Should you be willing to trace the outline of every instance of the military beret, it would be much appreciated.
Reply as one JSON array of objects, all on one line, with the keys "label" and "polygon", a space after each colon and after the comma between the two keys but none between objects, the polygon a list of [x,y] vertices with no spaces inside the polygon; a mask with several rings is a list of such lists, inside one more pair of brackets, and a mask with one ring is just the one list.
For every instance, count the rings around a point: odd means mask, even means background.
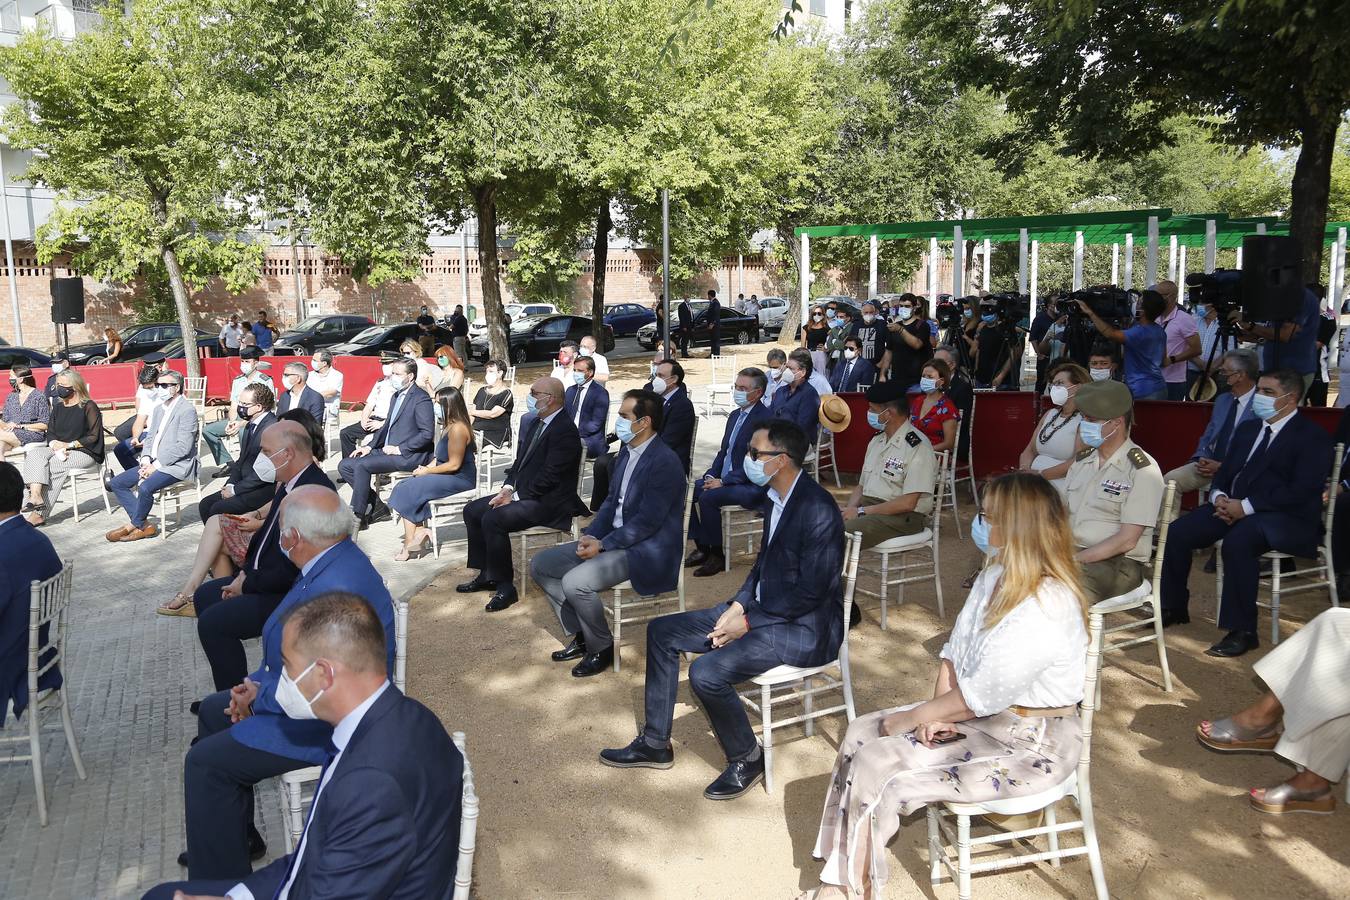
[{"label": "military beret", "polygon": [[255,346],[248,346],[241,349],[239,354],[241,359],[259,359],[262,355],[261,351]]},{"label": "military beret", "polygon": [[1113,419],[1124,415],[1132,409],[1132,398],[1129,390],[1123,383],[1110,380],[1093,382],[1080,386],[1075,396],[1076,408],[1085,415],[1098,419]]},{"label": "military beret", "polygon": [[905,391],[897,381],[876,382],[866,390],[866,398],[869,403],[884,404],[896,402],[905,396]]}]

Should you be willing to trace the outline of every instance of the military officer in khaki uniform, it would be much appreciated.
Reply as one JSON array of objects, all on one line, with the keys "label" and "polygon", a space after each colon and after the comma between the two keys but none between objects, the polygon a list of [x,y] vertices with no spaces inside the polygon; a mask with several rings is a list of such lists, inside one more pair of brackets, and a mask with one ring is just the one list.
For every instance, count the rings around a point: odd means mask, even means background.
[{"label": "military officer in khaki uniform", "polygon": [[929,440],[911,425],[904,389],[897,383],[881,382],[868,389],[869,425],[880,432],[868,444],[859,484],[841,507],[846,531],[862,533],[862,547],[869,548],[895,537],[919,533],[925,528],[934,503],[933,491],[937,476],[937,460]]},{"label": "military officer in khaki uniform", "polygon": [[1125,385],[1111,380],[1082,385],[1076,396],[1077,407],[1083,418],[1079,428],[1082,441],[1089,446],[1080,452],[1065,476],[1067,504],[1089,603],[1133,591],[1147,578],[1153,534],[1164,492],[1164,483],[1159,464],[1130,439],[1133,415],[1131,394]]}]

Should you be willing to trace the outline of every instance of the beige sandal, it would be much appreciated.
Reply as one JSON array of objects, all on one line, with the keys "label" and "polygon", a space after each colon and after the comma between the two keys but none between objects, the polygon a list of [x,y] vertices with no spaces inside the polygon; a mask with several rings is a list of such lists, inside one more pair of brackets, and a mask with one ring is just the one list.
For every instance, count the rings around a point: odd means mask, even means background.
[{"label": "beige sandal", "polygon": [[[1318,792],[1297,790],[1290,783],[1286,782],[1273,787],[1262,789],[1254,788],[1249,793],[1249,801],[1253,809],[1270,814],[1281,814],[1298,812],[1325,815],[1334,812],[1335,798],[1330,788]],[[1261,798],[1256,797],[1257,790],[1264,792]]]},{"label": "beige sandal", "polygon": [[1243,752],[1272,753],[1281,736],[1279,722],[1262,729],[1250,729],[1239,725],[1230,717],[1209,722],[1209,734],[1204,731],[1205,721],[1196,727],[1196,738],[1206,746],[1219,752]]},{"label": "beige sandal", "polygon": [[167,603],[160,605],[156,611],[159,615],[184,617],[196,617],[193,597],[180,591]]}]

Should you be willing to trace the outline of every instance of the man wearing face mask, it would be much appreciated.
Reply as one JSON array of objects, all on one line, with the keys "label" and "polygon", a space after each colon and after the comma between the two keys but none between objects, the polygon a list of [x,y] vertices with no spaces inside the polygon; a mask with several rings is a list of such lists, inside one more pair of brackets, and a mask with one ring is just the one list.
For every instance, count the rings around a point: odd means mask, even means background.
[{"label": "man wearing face mask", "polygon": [[58,352],[51,357],[51,372],[44,386],[44,393],[48,399],[49,405],[54,403],[57,399],[57,377],[63,372],[69,369],[69,360],[65,352]]},{"label": "man wearing face mask", "polygon": [[463,516],[467,533],[467,567],[479,570],[472,579],[456,587],[459,593],[492,592],[485,609],[489,612],[504,610],[517,601],[510,537],[513,533],[541,525],[565,531],[574,516],[587,511],[576,494],[577,473],[582,461],[580,437],[574,422],[565,414],[563,384],[549,376],[535,381],[530,387],[526,406],[534,418],[522,421],[521,432],[516,441],[516,458],[504,475],[504,486],[497,494],[476,499],[465,506]]},{"label": "man wearing face mask", "polygon": [[376,522],[392,518],[392,512],[371,490],[371,479],[377,475],[400,471],[408,472],[431,461],[435,443],[435,414],[430,396],[413,382],[417,372],[417,362],[405,358],[395,360],[391,365],[390,383],[394,391],[387,418],[369,444],[358,448],[338,465],[339,476],[352,488],[351,507],[360,520],[362,529]]},{"label": "man wearing face mask", "polygon": [[227,481],[222,489],[207,496],[199,504],[199,515],[203,523],[216,513],[240,514],[258,509],[268,502],[274,491],[274,484],[260,478],[253,468],[261,449],[261,437],[264,430],[277,420],[273,414],[274,396],[264,384],[253,384],[242,390],[236,411],[239,421],[246,423],[240,435],[240,459],[228,467]]},{"label": "man wearing face mask", "polygon": [[877,371],[874,364],[864,355],[861,336],[850,337],[845,343],[843,359],[835,368],[830,380],[830,385],[833,392],[857,392],[861,385],[871,385],[877,381]]},{"label": "man wearing face mask", "polygon": [[579,355],[573,362],[572,369],[568,380],[570,385],[565,392],[565,410],[578,429],[582,442],[586,445],[588,458],[594,458],[606,452],[605,429],[610,399],[606,389],[594,380],[595,375],[593,359]]},{"label": "man wearing face mask", "polygon": [[818,438],[820,394],[811,383],[812,365],[809,353],[802,350],[793,352],[789,357],[781,377],[781,382],[785,386],[776,396],[771,411],[773,418],[791,421],[807,436],[808,444],[813,446]]},{"label": "man wearing face mask", "polygon": [[936,456],[928,439],[911,424],[907,395],[899,383],[893,381],[874,385],[867,391],[869,427],[879,432],[868,444],[859,482],[847,500],[839,505],[846,531],[861,533],[864,549],[899,536],[916,534],[923,531],[932,512],[937,474]]},{"label": "man wearing face mask", "polygon": [[283,376],[283,391],[278,398],[277,414],[281,416],[293,408],[304,409],[312,415],[316,421],[322,423],[325,416],[324,396],[307,385],[309,370],[303,363],[293,362],[285,364]]},{"label": "man wearing face mask", "polygon": [[857,325],[853,320],[851,307],[840,304],[829,316],[830,331],[825,343],[825,350],[827,358],[827,369],[831,371],[837,366],[842,357],[844,345],[847,339],[857,333]]},{"label": "man wearing face mask", "polygon": [[765,373],[755,367],[740,370],[735,380],[733,398],[736,408],[728,417],[719,451],[701,480],[695,483],[688,538],[694,542],[695,550],[684,560],[687,567],[697,566],[693,574],[699,578],[723,572],[726,564],[722,542],[721,508],[734,505],[747,509],[757,508],[763,500],[764,488],[751,482],[744,472],[743,464],[751,436],[758,424],[773,417],[770,409],[760,402],[767,384]]},{"label": "man wearing face mask", "polygon": [[782,349],[774,348],[768,351],[766,357],[766,371],[767,385],[762,403],[767,407],[771,407],[774,393],[783,386],[782,377],[787,357],[786,353]]},{"label": "man wearing face mask", "polygon": [[390,380],[393,360],[400,358],[394,353],[381,353],[381,367],[382,377],[373,385],[363,406],[361,420],[342,429],[339,433],[341,444],[341,452],[344,459],[350,456],[361,442],[368,442],[381,427],[387,416],[394,389]]},{"label": "man wearing face mask", "polygon": [[[872,364],[874,368],[884,368],[884,362],[888,349],[890,333],[876,303],[869,300],[862,305],[861,320],[850,337],[858,341],[858,357]],[[835,371],[847,360],[842,354],[834,368]],[[845,339],[845,350],[849,339]]]},{"label": "man wearing face mask", "polygon": [[1176,481],[1178,493],[1206,490],[1219,468],[1232,441],[1236,429],[1247,422],[1259,420],[1251,402],[1254,397],[1259,370],[1258,355],[1252,350],[1233,350],[1223,355],[1216,370],[1216,379],[1225,389],[1214,399],[1210,420],[1189,462],[1170,471],[1165,476],[1165,481]]},{"label": "man wearing face mask", "polygon": [[1193,552],[1222,541],[1223,580],[1218,626],[1228,633],[1205,652],[1216,657],[1237,657],[1257,647],[1257,602],[1262,554],[1273,549],[1301,558],[1314,557],[1321,536],[1322,495],[1333,456],[1332,438],[1311,420],[1296,413],[1303,390],[1303,377],[1292,369],[1283,369],[1261,375],[1250,404],[1258,420],[1239,424],[1211,486],[1209,501],[1176,520],[1171,527],[1163,561],[1161,605],[1164,626],[1189,623],[1187,583]]},{"label": "man wearing face mask", "polygon": [[[279,545],[299,572],[295,581],[253,636],[261,636],[262,662],[252,674],[241,668],[235,681],[202,699],[198,707],[198,739],[188,750],[184,764],[184,791],[187,851],[178,858],[192,879],[241,879],[249,875],[249,858],[260,858],[266,851],[254,823],[254,786],[262,780],[327,761],[333,730],[326,722],[288,716],[282,706],[282,621],[292,610],[331,591],[342,591],[362,597],[375,611],[383,630],[385,673],[392,673],[395,655],[393,604],[381,577],[351,537],[356,522],[333,490],[315,485],[298,486],[276,505],[280,510],[278,525]],[[302,679],[310,699],[316,693],[310,679]],[[286,703],[291,712],[302,712],[304,704]]]},{"label": "man wearing face mask", "polygon": [[572,384],[572,362],[578,356],[579,345],[572,341],[565,341],[560,345],[556,363],[549,376],[566,385]]},{"label": "man wearing face mask", "polygon": [[[662,398],[663,406],[662,425],[659,436],[674,451],[681,462],[683,472],[686,476],[690,473],[696,414],[684,383],[684,369],[675,359],[664,359],[653,364],[652,377],[644,389],[650,390]],[[597,511],[609,491],[609,482],[616,458],[612,452],[596,457],[593,467],[593,491],[590,508]]]},{"label": "man wearing face mask", "polygon": [[180,481],[195,479],[199,463],[197,455],[198,417],[193,404],[182,395],[184,380],[180,373],[171,370],[158,373],[156,394],[159,404],[152,413],[137,468],[128,469],[111,479],[109,486],[129,518],[129,523],[109,531],[104,537],[111,542],[132,542],[156,535],[159,528],[145,521],[153,507],[156,493]]},{"label": "man wearing face mask", "polygon": [[208,474],[212,478],[227,475],[234,460],[223,439],[237,434],[244,423],[238,417],[237,412],[243,390],[250,385],[263,384],[275,395],[273,379],[260,368],[260,352],[255,348],[244,348],[239,354],[240,373],[231,380],[230,403],[227,414],[223,417],[205,425],[203,429],[203,438],[218,468]]},{"label": "man wearing face mask", "polygon": [[339,417],[344,374],[333,366],[333,355],[327,350],[319,349],[313,355],[311,361],[311,371],[307,377],[307,386],[323,398],[326,418],[317,419],[320,423],[337,421]]},{"label": "man wearing face mask", "polygon": [[662,405],[659,397],[648,390],[627,391],[616,421],[616,432],[623,443],[607,497],[579,540],[539,551],[530,562],[531,576],[547,596],[571,643],[551,655],[554,662],[581,660],[571,671],[575,678],[599,674],[614,663],[613,639],[604,613],[601,592],[630,579],[637,594],[648,596],[674,591],[678,583],[681,554],[680,515],[685,483],[673,450],[656,438],[661,427]]},{"label": "man wearing face mask", "polygon": [[593,336],[588,335],[581,338],[578,352],[579,356],[590,359],[594,365],[594,381],[602,385],[606,384],[610,375],[610,371],[607,359],[604,355],[597,353],[597,343]]},{"label": "man wearing face mask", "polygon": [[918,383],[924,364],[933,354],[928,323],[915,315],[915,297],[911,294],[905,294],[900,298],[897,320],[888,326],[889,337],[885,353],[878,362],[879,371],[889,380],[896,381],[905,391]]},{"label": "man wearing face mask", "polygon": [[1119,382],[1107,381],[1081,385],[1074,398],[1081,417],[1078,434],[1085,445],[1065,475],[1065,490],[1072,532],[1079,548],[1076,555],[1082,567],[1084,588],[1089,604],[1136,589],[1148,575],[1152,539],[1165,487],[1158,464],[1129,438],[1133,420],[1131,391]]}]

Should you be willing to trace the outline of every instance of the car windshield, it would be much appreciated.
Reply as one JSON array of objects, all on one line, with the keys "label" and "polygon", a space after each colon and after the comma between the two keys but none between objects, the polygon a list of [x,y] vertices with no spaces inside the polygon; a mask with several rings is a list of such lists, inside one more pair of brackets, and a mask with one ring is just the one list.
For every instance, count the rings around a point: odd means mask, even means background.
[{"label": "car windshield", "polygon": [[530,331],[537,325],[549,317],[546,315],[534,315],[513,319],[510,329],[511,333],[521,333]]},{"label": "car windshield", "polygon": [[296,325],[291,327],[288,331],[295,332],[302,332],[311,330],[316,327],[325,317],[309,317]]},{"label": "car windshield", "polygon": [[351,339],[351,343],[367,345],[375,343],[388,331],[387,326],[375,325],[364,330]]},{"label": "car windshield", "polygon": [[183,355],[184,345],[183,339],[179,338],[162,347],[160,351],[167,357],[178,357]]}]

